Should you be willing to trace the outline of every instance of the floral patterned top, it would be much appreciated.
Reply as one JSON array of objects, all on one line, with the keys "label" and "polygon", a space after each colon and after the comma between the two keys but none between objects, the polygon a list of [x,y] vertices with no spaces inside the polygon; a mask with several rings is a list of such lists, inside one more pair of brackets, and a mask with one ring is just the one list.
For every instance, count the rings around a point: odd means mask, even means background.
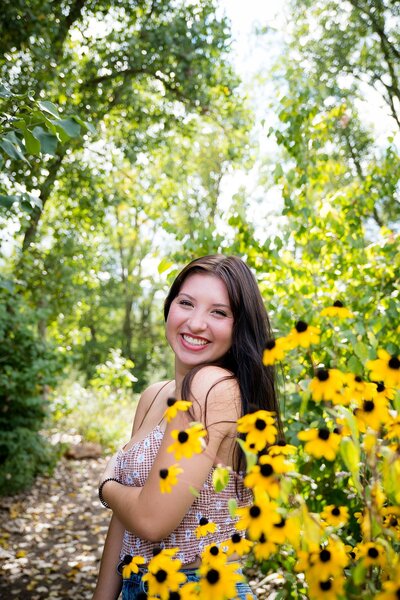
[{"label": "floral patterned top", "polygon": [[[222,492],[216,492],[213,487],[212,478],[214,468],[212,468],[198,496],[193,503],[178,527],[167,537],[156,543],[139,538],[129,531],[125,531],[120,555],[122,559],[125,555],[138,556],[143,556],[147,563],[153,556],[153,549],[157,547],[166,548],[180,547],[176,557],[181,560],[183,565],[191,563],[200,555],[204,547],[212,543],[217,544],[226,540],[235,532],[235,520],[230,516],[227,503],[230,498],[235,498],[239,506],[249,505],[252,501],[252,492],[243,486],[243,478],[239,477],[236,484],[236,473],[231,473],[228,484]],[[120,450],[117,457],[116,476],[123,484],[142,487],[145,483],[154,460],[159,450],[164,432],[159,424],[143,439],[126,451]],[[203,517],[217,525],[216,531],[198,539],[195,532],[196,528]]]}]

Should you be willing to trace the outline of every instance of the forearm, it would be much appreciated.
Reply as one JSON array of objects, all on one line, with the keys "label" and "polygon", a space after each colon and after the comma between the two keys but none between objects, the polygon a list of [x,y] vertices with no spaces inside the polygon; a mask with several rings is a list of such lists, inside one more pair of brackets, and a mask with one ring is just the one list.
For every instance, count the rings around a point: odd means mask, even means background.
[{"label": "forearm", "polygon": [[125,527],[117,517],[113,514],[109,527],[104,546],[96,588],[94,593],[93,600],[116,600],[120,594],[122,583],[121,577],[117,572],[117,568],[119,561],[123,535]]},{"label": "forearm", "polygon": [[143,488],[122,485],[114,481],[109,481],[103,488],[102,494],[104,499],[111,508],[115,516],[125,529],[144,539],[152,540],[151,529],[151,521],[154,521],[154,514],[149,513],[147,518],[148,511],[141,501],[140,495]]}]

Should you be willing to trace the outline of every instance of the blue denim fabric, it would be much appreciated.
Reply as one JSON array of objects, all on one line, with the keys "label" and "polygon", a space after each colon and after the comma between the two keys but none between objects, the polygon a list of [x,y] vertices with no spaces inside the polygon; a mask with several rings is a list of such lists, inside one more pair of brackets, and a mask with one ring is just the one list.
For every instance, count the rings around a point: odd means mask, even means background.
[{"label": "blue denim fabric", "polygon": [[[147,583],[142,580],[144,573],[140,571],[136,574],[131,574],[129,579],[123,579],[122,596],[122,600],[141,600],[145,597],[144,594],[147,594]],[[252,592],[250,587],[246,582],[241,582],[236,585],[236,595],[235,600],[249,600],[249,598],[253,598],[255,600],[256,598]],[[195,582],[199,581],[199,577],[196,574],[196,569],[180,569],[187,577],[187,582]],[[238,569],[238,573],[242,573],[242,569]]]}]

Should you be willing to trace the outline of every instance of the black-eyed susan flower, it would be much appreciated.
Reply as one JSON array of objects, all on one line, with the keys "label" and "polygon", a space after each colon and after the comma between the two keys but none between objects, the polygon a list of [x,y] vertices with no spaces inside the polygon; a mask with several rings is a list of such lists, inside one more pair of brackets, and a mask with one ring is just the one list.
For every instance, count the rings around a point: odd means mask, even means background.
[{"label": "black-eyed susan flower", "polygon": [[361,403],[365,400],[370,400],[375,398],[377,394],[377,388],[375,383],[363,381],[362,377],[353,373],[348,373],[344,375],[345,379],[346,386],[347,386],[344,390],[344,395],[346,396],[348,403],[353,402]]},{"label": "black-eyed susan flower", "polygon": [[215,543],[212,543],[206,546],[205,546],[201,554],[201,558],[203,563],[210,563],[215,564],[216,561],[224,564],[227,560],[227,555],[223,548]]},{"label": "black-eyed susan flower", "polygon": [[365,567],[374,566],[378,566],[385,567],[387,563],[386,549],[382,544],[374,542],[361,542],[355,547],[356,557],[358,560],[362,560]]},{"label": "black-eyed susan flower", "polygon": [[[196,582],[188,582],[175,591],[171,591],[168,596],[167,600],[198,600],[198,595],[197,590],[198,586]],[[157,600],[157,597],[149,597],[146,595],[147,600]]]},{"label": "black-eyed susan flower", "polygon": [[395,389],[393,388],[388,387],[382,382],[374,382],[377,388],[377,397],[383,397],[388,400],[392,400],[395,396]]},{"label": "black-eyed susan flower", "polygon": [[382,518],[382,523],[385,528],[388,529],[397,540],[400,541],[400,506],[389,506],[385,507],[381,507],[380,514]]},{"label": "black-eyed susan flower", "polygon": [[236,530],[247,530],[249,538],[253,541],[258,540],[263,533],[267,537],[273,525],[281,520],[281,516],[278,512],[278,506],[275,501],[270,501],[267,495],[262,494],[258,494],[253,504],[249,506],[241,507],[236,509],[236,515],[240,518],[235,524]]},{"label": "black-eyed susan flower", "polygon": [[196,536],[198,538],[204,537],[210,533],[214,533],[217,529],[217,525],[213,522],[209,521],[206,517],[201,517],[199,521],[199,525],[195,528]]},{"label": "black-eyed susan flower", "polygon": [[310,382],[309,387],[313,400],[317,402],[322,401],[329,401],[341,403],[339,396],[345,380],[344,374],[339,369],[331,369],[319,368],[316,372],[315,376]]},{"label": "black-eyed susan flower", "polygon": [[344,506],[338,506],[333,504],[325,507],[321,513],[321,518],[329,525],[335,527],[342,527],[348,522],[349,516],[348,508]]},{"label": "black-eyed susan flower", "polygon": [[274,339],[267,341],[263,354],[263,364],[266,366],[272,365],[284,358],[285,353],[288,349],[288,344],[285,337]]},{"label": "black-eyed susan flower", "polygon": [[177,476],[184,471],[179,466],[175,464],[176,465],[172,465],[168,468],[161,469],[159,472],[160,480],[159,479],[161,493],[170,493],[173,486],[177,484]]},{"label": "black-eyed susan flower", "polygon": [[363,401],[359,407],[353,411],[360,429],[360,422],[366,426],[377,431],[388,421],[390,417],[388,407],[388,403],[386,399],[381,397],[380,398],[376,398]]},{"label": "black-eyed susan flower", "polygon": [[332,576],[340,576],[349,562],[349,557],[344,544],[341,540],[337,539],[338,540],[329,539],[327,544],[321,547],[316,551],[311,551],[309,559],[310,569],[308,569],[307,573],[313,572],[312,573],[322,580],[325,580]]},{"label": "black-eyed susan flower", "polygon": [[400,439],[400,414],[395,416],[391,416],[385,424],[386,433],[384,437],[388,440]]},{"label": "black-eyed susan flower", "polygon": [[400,387],[400,358],[394,355],[390,355],[386,350],[382,349],[377,351],[378,359],[369,361],[365,364],[370,373],[370,377],[375,381],[383,381],[386,386],[396,388]]},{"label": "black-eyed susan flower", "polygon": [[[185,583],[186,579],[186,575],[181,571],[182,563],[180,560],[172,558],[171,553],[163,550],[150,560],[148,567],[148,571],[143,576],[143,581],[147,582],[149,590],[149,595],[158,596],[163,600],[168,600],[170,592],[177,591],[181,584]],[[176,553],[177,549],[174,549],[174,554]]]},{"label": "black-eyed susan flower", "polygon": [[223,546],[226,547],[226,552],[228,556],[235,554],[242,556],[249,553],[253,545],[253,542],[247,539],[241,534],[238,532],[236,532],[227,540],[223,542]]},{"label": "black-eyed susan flower", "polygon": [[262,455],[259,460],[259,464],[254,465],[244,479],[245,486],[252,489],[256,492],[261,491],[267,492],[271,498],[276,498],[279,496],[280,488],[280,474],[287,472],[291,469],[290,463],[286,462],[284,456],[281,455],[274,457],[267,455]]},{"label": "black-eyed susan flower", "polygon": [[308,595],[311,600],[336,600],[339,598],[343,597],[344,577],[334,576],[325,579],[319,576],[307,576],[308,589]]},{"label": "black-eyed susan flower", "polygon": [[337,433],[331,432],[326,428],[323,427],[318,429],[309,429],[298,433],[298,437],[301,441],[305,441],[306,443],[304,447],[305,452],[317,458],[324,458],[329,461],[333,461],[338,453],[341,437]]},{"label": "black-eyed susan flower", "polygon": [[177,400],[173,397],[167,398],[167,408],[164,414],[164,416],[169,423],[173,418],[175,418],[179,410],[180,411],[187,411],[192,406],[192,402],[181,400]]},{"label": "black-eyed susan flower", "polygon": [[236,584],[244,580],[243,576],[237,572],[237,565],[226,562],[225,565],[204,563],[200,566],[199,571],[200,576],[199,589],[199,597],[203,600],[221,600],[225,598],[236,598]]},{"label": "black-eyed susan flower", "polygon": [[237,420],[237,432],[246,434],[244,444],[247,449],[252,452],[259,452],[264,449],[267,445],[271,445],[275,443],[278,431],[275,425],[275,414],[269,411],[261,410],[245,415]]},{"label": "black-eyed susan flower", "polygon": [[204,450],[205,444],[204,439],[207,435],[206,431],[200,423],[192,423],[190,427],[184,430],[175,430],[171,432],[171,436],[176,441],[168,447],[167,452],[173,452],[176,460],[179,460],[184,457],[189,458],[194,454],[200,453]]},{"label": "black-eyed susan flower", "polygon": [[376,600],[399,600],[400,596],[400,569],[398,569],[398,573],[394,575],[394,577],[387,581],[383,582],[382,587],[382,591],[377,594],[374,598]]},{"label": "black-eyed susan flower", "polygon": [[290,456],[296,454],[297,450],[296,446],[289,444],[282,440],[277,442],[277,443],[273,445],[268,447],[268,454],[271,456],[279,456],[277,455]]},{"label": "black-eyed susan flower", "polygon": [[277,545],[266,537],[263,532],[255,544],[253,548],[253,552],[256,560],[260,561],[268,559],[271,555],[275,553],[277,549]]},{"label": "black-eyed susan flower", "polygon": [[124,565],[122,568],[122,576],[125,578],[129,578],[132,572],[135,574],[139,572],[139,566],[145,563],[145,558],[141,556],[137,556],[131,557],[133,556],[126,555],[124,558]]},{"label": "black-eyed susan flower", "polygon": [[298,547],[300,538],[300,521],[298,517],[290,516],[286,517],[281,515],[280,521],[273,524],[269,534],[269,541],[278,544],[290,543],[294,547]]},{"label": "black-eyed susan flower", "polygon": [[323,316],[336,317],[341,319],[346,318],[351,318],[353,315],[349,309],[345,307],[341,301],[337,300],[333,304],[332,306],[327,307],[321,311],[320,315]]},{"label": "black-eyed susan flower", "polygon": [[299,347],[307,348],[314,344],[318,344],[320,339],[320,329],[316,327],[309,325],[305,322],[300,320],[296,323],[294,328],[290,332],[286,338],[287,343],[289,348],[294,348]]}]

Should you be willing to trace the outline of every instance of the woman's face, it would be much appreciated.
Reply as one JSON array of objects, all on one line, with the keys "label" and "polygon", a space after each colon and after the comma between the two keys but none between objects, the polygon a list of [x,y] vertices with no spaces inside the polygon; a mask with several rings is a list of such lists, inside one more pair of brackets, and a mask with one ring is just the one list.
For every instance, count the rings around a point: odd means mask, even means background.
[{"label": "woman's face", "polygon": [[166,324],[166,337],[175,355],[177,369],[181,372],[186,372],[198,364],[206,362],[213,362],[225,355],[232,345],[233,323],[233,315],[226,286],[222,280],[215,275],[203,273],[194,273],[186,278],[178,294],[174,299],[171,304]]}]

